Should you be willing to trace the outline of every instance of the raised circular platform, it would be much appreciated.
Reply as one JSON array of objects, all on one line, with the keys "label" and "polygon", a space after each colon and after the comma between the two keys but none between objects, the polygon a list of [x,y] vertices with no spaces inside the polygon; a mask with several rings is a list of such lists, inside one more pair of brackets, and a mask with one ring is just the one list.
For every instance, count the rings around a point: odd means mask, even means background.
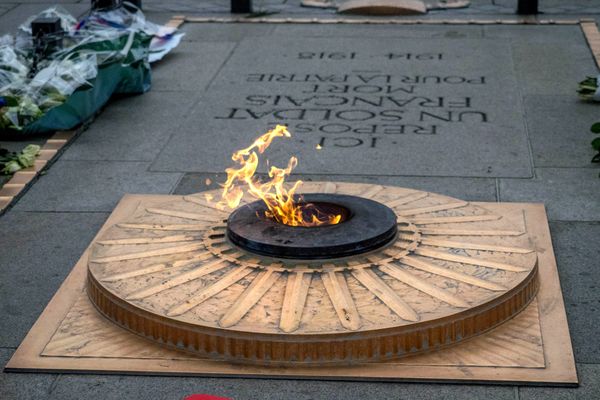
[{"label": "raised circular platform", "polygon": [[382,361],[451,345],[484,332],[511,318],[523,309],[535,295],[538,287],[536,254],[526,233],[522,214],[498,215],[470,203],[431,193],[395,187],[365,184],[308,182],[302,187],[305,193],[317,192],[353,195],[376,200],[395,211],[399,233],[390,244],[373,251],[350,257],[314,260],[278,259],[245,251],[229,241],[225,232],[229,213],[218,210],[205,200],[205,194],[176,196],[162,204],[141,205],[127,220],[110,228],[92,247],[88,271],[88,294],[99,311],[122,327],[167,346],[219,359],[269,365],[318,364]]}]

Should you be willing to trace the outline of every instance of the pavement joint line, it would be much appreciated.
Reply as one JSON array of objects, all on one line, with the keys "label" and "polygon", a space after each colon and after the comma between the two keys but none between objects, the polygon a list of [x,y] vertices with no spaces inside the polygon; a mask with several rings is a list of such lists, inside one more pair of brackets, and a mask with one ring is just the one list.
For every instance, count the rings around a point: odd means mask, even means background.
[{"label": "pavement joint line", "polygon": [[379,19],[367,18],[363,19],[347,18],[321,18],[293,17],[279,18],[271,17],[263,18],[229,17],[192,17],[184,18],[184,23],[263,23],[280,24],[284,23],[299,24],[361,24],[384,25],[388,24],[397,25],[577,25],[583,23],[592,23],[593,19],[586,18],[574,19],[539,19],[534,16],[489,19],[403,19],[383,18]]},{"label": "pavement joint line", "polygon": [[584,36],[591,51],[595,61],[598,68],[600,68],[600,32],[597,25],[594,20],[586,21],[581,21],[580,25]]},{"label": "pavement joint line", "polygon": [[74,210],[21,210],[13,212],[17,213],[40,214],[109,214],[111,211],[106,211],[90,210],[86,211]]},{"label": "pavement joint line", "polygon": [[181,183],[182,181],[185,177],[185,173],[181,173],[177,181],[174,186],[170,189],[169,194],[172,194],[172,196],[177,189]]},{"label": "pavement joint line", "polygon": [[496,200],[497,202],[501,202],[502,201],[501,198],[500,183],[500,179],[498,178],[495,179],[495,184]]},{"label": "pavement joint line", "polygon": [[[527,146],[529,166],[531,173],[529,179],[535,178],[535,167],[536,169],[535,160],[533,146],[531,138],[530,129],[527,118],[527,110],[525,106],[525,93],[523,87],[520,85],[518,85],[517,90],[519,94],[519,103],[521,110],[523,118],[521,123],[525,134]],[[520,74],[516,66],[515,48],[511,45],[510,55],[511,59],[511,68],[514,75],[518,79]],[[500,187],[498,184],[497,188],[498,192],[498,197],[500,197]]]},{"label": "pavement joint line", "polygon": [[48,388],[47,395],[50,396],[52,395],[56,388],[59,382],[59,379],[64,375],[62,374],[57,374],[52,381],[51,385]]},{"label": "pavement joint line", "polygon": [[549,219],[549,222],[558,223],[581,223],[596,224],[600,224],[600,220],[559,220]]},{"label": "pavement joint line", "polygon": [[[333,173],[315,173],[311,172],[307,173],[299,172],[291,175],[292,177],[296,176],[325,177],[331,176],[350,177],[401,178],[450,178],[473,179],[485,179],[489,180],[498,179],[513,179],[526,180],[535,179],[534,175],[525,177],[505,176],[487,176],[443,175],[418,175],[396,174],[379,174],[375,175],[371,174]],[[147,172],[164,173],[202,174],[225,174],[225,171],[183,171],[173,170],[151,169]],[[595,167],[563,167],[561,168],[584,169],[588,169],[592,170]],[[560,168],[558,167],[542,167],[545,168]],[[77,160],[69,160],[73,162]]]}]

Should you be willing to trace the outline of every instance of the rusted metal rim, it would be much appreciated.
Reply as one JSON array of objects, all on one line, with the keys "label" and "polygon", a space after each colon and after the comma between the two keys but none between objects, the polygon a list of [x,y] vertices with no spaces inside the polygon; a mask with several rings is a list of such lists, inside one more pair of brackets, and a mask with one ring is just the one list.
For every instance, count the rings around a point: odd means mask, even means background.
[{"label": "rusted metal rim", "polygon": [[116,296],[99,283],[92,274],[88,274],[87,292],[92,302],[103,315],[125,329],[169,348],[180,350],[202,356],[236,362],[272,366],[342,364],[346,365],[358,363],[386,361],[450,346],[479,335],[502,324],[522,311],[535,297],[539,287],[537,263],[523,282],[494,301],[436,320],[385,329],[320,335],[294,334],[266,334],[215,328],[187,323],[150,312]]}]

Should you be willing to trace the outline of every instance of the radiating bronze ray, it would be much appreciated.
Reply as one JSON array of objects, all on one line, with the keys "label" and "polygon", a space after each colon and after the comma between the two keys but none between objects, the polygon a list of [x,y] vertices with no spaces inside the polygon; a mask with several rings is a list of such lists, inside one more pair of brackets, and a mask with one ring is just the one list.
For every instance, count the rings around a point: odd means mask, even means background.
[{"label": "radiating bronze ray", "polygon": [[136,259],[153,257],[176,254],[186,253],[205,248],[204,243],[195,243],[193,244],[189,244],[144,251],[119,255],[103,257],[92,260],[91,262],[100,263],[104,263],[122,261]]},{"label": "radiating bronze ray", "polygon": [[468,216],[460,216],[438,217],[431,217],[415,218],[411,219],[411,222],[416,225],[439,224],[460,223],[475,222],[488,221],[492,221],[501,219],[501,217],[497,215],[472,215]]},{"label": "radiating bronze ray", "polygon": [[388,207],[393,208],[402,205],[410,203],[424,198],[428,197],[428,193],[426,192],[418,192],[413,194],[398,198],[391,201],[385,203]]},{"label": "radiating bronze ray", "polygon": [[249,286],[222,317],[219,322],[220,326],[225,327],[230,327],[238,323],[246,314],[264,295],[275,283],[279,278],[281,274],[272,270],[266,270],[258,274]]},{"label": "radiating bronze ray", "polygon": [[410,209],[396,210],[396,214],[400,216],[408,216],[441,211],[442,211],[464,207],[468,205],[468,202],[456,202],[452,203],[448,203],[437,205],[423,207]]},{"label": "radiating bronze ray", "polygon": [[321,274],[322,281],[329,296],[333,304],[334,308],[343,327],[349,330],[356,330],[360,328],[360,318],[354,302],[351,296],[345,277],[340,273],[331,271],[326,273]]},{"label": "radiating bronze ray", "polygon": [[463,256],[442,252],[421,248],[417,248],[413,253],[423,256],[441,260],[455,262],[472,265],[504,270],[514,272],[524,272],[528,270],[522,267],[495,261],[479,259],[479,258]]},{"label": "radiating bronze ray", "polygon": [[207,224],[148,224],[126,223],[116,225],[119,227],[126,229],[155,230],[164,231],[204,231],[210,226]]},{"label": "radiating bronze ray", "polygon": [[173,243],[180,242],[186,242],[190,241],[199,240],[199,237],[190,235],[171,235],[173,236],[155,237],[143,237],[120,239],[111,239],[98,241],[97,243],[101,245],[123,245],[146,244]]},{"label": "radiating bronze ray", "polygon": [[481,279],[471,275],[466,274],[436,265],[425,262],[417,258],[408,256],[401,259],[400,262],[411,267],[433,274],[446,277],[451,279],[487,289],[495,291],[506,291],[507,288],[499,284]]},{"label": "radiating bronze ray", "polygon": [[419,316],[405,301],[370,269],[356,269],[352,271],[353,276],[363,285],[383,302],[388,307],[404,320],[413,321],[419,321]]},{"label": "radiating bronze ray", "polygon": [[187,300],[174,306],[167,312],[167,316],[177,316],[186,313],[216,294],[224,290],[249,274],[254,270],[252,268],[244,267],[236,267],[212,285],[203,288],[193,295]]},{"label": "radiating bronze ray", "polygon": [[198,196],[184,196],[184,200],[188,202],[189,202],[209,208],[216,211],[220,213],[226,213],[226,211],[220,208],[215,204],[217,203],[210,202],[203,198]]},{"label": "radiating bronze ray", "polygon": [[441,228],[421,228],[420,232],[425,235],[436,235],[459,236],[520,236],[526,233],[522,231],[510,230],[491,230],[477,229],[467,230],[463,229]]},{"label": "radiating bronze ray", "polygon": [[424,245],[438,247],[453,248],[477,250],[497,252],[525,254],[533,252],[533,250],[531,249],[517,247],[503,246],[492,245],[486,244],[468,243],[430,238],[421,238],[421,244]]},{"label": "radiating bronze ray", "polygon": [[322,185],[321,186],[321,192],[324,193],[335,193],[337,189],[337,185],[335,183],[331,182],[327,182]]},{"label": "radiating bronze ray", "polygon": [[364,198],[370,199],[377,195],[379,193],[384,190],[384,187],[380,185],[373,185],[363,192],[360,196]]},{"label": "radiating bronze ray", "polygon": [[152,285],[127,295],[125,298],[128,300],[136,300],[141,299],[174,287],[186,284],[199,278],[217,271],[232,265],[229,261],[221,259],[215,259],[199,267],[164,280],[157,284]]},{"label": "radiating bronze ray", "polygon": [[212,253],[206,251],[198,254],[191,258],[177,260],[171,263],[162,263],[151,265],[147,267],[117,274],[107,276],[100,280],[104,282],[112,282],[150,274],[167,270],[171,270],[187,266],[188,265],[205,260],[212,257]]},{"label": "radiating bronze ray", "polygon": [[174,217],[191,220],[210,222],[217,222],[222,220],[222,217],[214,216],[209,216],[205,214],[194,213],[182,211],[162,209],[156,208],[148,208],[146,212],[162,215]]},{"label": "radiating bronze ray", "polygon": [[458,296],[452,294],[447,291],[432,284],[406,271],[399,266],[383,263],[378,267],[381,271],[406,284],[433,297],[454,306],[464,308],[469,307],[469,303]]},{"label": "radiating bronze ray", "polygon": [[298,273],[289,273],[286,288],[282,309],[280,321],[280,328],[285,332],[293,332],[299,327],[308,292],[312,278],[312,274],[310,273],[296,272]]}]

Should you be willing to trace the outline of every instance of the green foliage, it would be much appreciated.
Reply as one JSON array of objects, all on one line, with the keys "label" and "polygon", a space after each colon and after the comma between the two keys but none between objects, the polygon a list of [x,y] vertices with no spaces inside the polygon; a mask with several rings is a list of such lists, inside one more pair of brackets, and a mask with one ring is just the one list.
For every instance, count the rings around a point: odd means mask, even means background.
[{"label": "green foliage", "polygon": [[[591,143],[593,149],[598,152],[593,156],[593,157],[591,161],[593,163],[600,163],[600,137],[593,139]],[[590,131],[596,134],[600,134],[600,122],[597,122],[592,125]],[[600,178],[600,173],[599,176]]]},{"label": "green foliage", "polygon": [[579,83],[579,87],[577,91],[579,95],[583,100],[590,101],[594,101],[593,98],[598,88],[598,79],[595,77],[585,77],[587,78]]},{"label": "green foliage", "polygon": [[35,159],[40,150],[40,146],[29,144],[20,153],[10,152],[6,149],[0,147],[0,163],[1,173],[8,175],[12,174],[24,168],[30,167],[34,165]]}]

